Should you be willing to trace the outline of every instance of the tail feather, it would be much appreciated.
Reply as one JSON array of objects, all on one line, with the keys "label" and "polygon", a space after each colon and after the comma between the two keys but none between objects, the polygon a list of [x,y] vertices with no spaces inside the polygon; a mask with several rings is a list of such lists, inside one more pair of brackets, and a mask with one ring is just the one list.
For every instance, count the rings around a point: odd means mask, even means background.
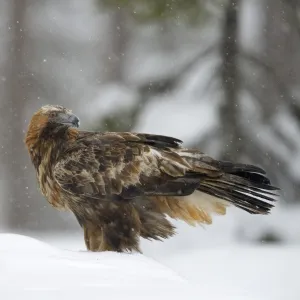
[{"label": "tail feather", "polygon": [[267,176],[265,170],[259,167],[250,164],[234,163],[227,161],[222,161],[216,160],[197,150],[185,149],[180,149],[177,153],[189,163],[192,168],[185,174],[185,178],[198,178],[200,183],[196,190],[207,194],[217,199],[225,200],[229,204],[234,205],[252,214],[268,214],[274,205],[273,204],[278,196],[277,191],[280,189],[272,185],[270,180]]},{"label": "tail feather", "polygon": [[245,172],[244,176],[240,177],[240,172],[235,175],[225,173],[221,178],[215,179],[206,178],[200,185],[198,189],[199,190],[208,194],[225,200],[237,207],[238,207],[252,214],[268,214],[274,206],[272,203],[276,200],[277,193],[273,192],[279,190],[279,189],[269,184],[267,184],[265,180],[261,181],[261,178],[257,177],[252,177],[249,172],[243,171]]},{"label": "tail feather", "polygon": [[199,190],[216,197],[226,200],[232,204],[236,206],[253,214],[268,214],[273,205],[267,202],[263,201],[251,196],[232,190],[228,190],[221,187],[208,184],[202,184]]},{"label": "tail feather", "polygon": [[220,185],[222,185],[222,184],[229,188],[235,189],[241,192],[250,194],[257,197],[262,197],[267,200],[272,201],[274,201],[274,197],[268,197],[271,196],[277,196],[279,195],[273,192],[269,192],[268,190],[263,190],[255,187],[251,187],[249,190],[248,186],[240,185],[239,184],[226,181],[222,180],[219,180]]},{"label": "tail feather", "polygon": [[[235,193],[233,192],[237,192],[241,194],[248,194],[252,196],[256,197],[269,201],[274,201],[274,199],[272,196],[271,198],[269,194],[266,194],[262,191],[258,192],[250,188],[242,187],[233,184],[229,182],[225,182],[219,181],[213,182],[208,180],[204,183],[206,184],[214,186],[218,188],[221,188],[225,191]],[[274,197],[276,194],[273,193]]]}]

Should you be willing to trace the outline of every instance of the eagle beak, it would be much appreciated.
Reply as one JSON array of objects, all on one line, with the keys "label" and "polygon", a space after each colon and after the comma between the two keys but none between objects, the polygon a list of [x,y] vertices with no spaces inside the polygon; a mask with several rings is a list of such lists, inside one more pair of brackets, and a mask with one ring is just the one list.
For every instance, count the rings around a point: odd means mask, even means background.
[{"label": "eagle beak", "polygon": [[71,113],[59,113],[55,119],[54,120],[55,122],[66,125],[73,127],[79,128],[80,122],[79,118],[75,115]]},{"label": "eagle beak", "polygon": [[80,120],[79,119],[76,115],[72,114],[70,114],[69,117],[69,121],[72,125],[74,127],[78,128],[80,124]]}]

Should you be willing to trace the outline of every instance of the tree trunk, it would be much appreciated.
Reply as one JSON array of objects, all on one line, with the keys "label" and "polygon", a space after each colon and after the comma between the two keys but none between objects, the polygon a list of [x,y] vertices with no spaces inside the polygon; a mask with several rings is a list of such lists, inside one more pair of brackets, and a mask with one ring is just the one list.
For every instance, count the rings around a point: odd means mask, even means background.
[{"label": "tree trunk", "polygon": [[6,207],[8,211],[6,224],[10,227],[17,227],[25,216],[21,214],[22,208],[26,203],[28,195],[27,187],[25,178],[26,174],[24,155],[24,127],[23,110],[26,104],[27,98],[27,86],[23,79],[26,73],[24,45],[26,32],[25,27],[25,16],[26,0],[20,1],[10,1],[11,13],[11,22],[9,23],[8,32],[10,36],[8,50],[8,56],[6,60],[6,67],[4,67],[4,81],[1,82],[1,90],[5,91],[0,103],[1,133],[1,161],[2,167],[1,173],[4,191],[7,191],[3,200],[7,203]]},{"label": "tree trunk", "polygon": [[30,69],[31,64],[34,58],[30,50],[29,34],[27,30],[26,8],[28,7],[30,1],[26,0],[10,0],[8,3],[8,13],[10,17],[7,28],[7,52],[1,74],[0,89],[1,94],[0,103],[0,118],[1,122],[0,131],[0,154],[1,203],[2,201],[5,217],[3,229],[16,232],[32,231],[53,230],[67,228],[65,218],[65,213],[62,218],[58,218],[58,213],[53,210],[38,190],[35,176],[35,172],[30,161],[24,142],[25,134],[28,124],[25,119],[24,111],[30,103],[30,99],[37,87]]},{"label": "tree trunk", "polygon": [[221,55],[223,63],[221,75],[222,79],[222,84],[224,95],[224,102],[220,110],[220,117],[222,129],[223,147],[221,155],[222,159],[231,159],[236,161],[241,159],[241,155],[243,151],[242,146],[243,144],[239,121],[239,80],[238,57],[239,52],[237,39],[238,33],[238,16],[240,1],[238,0],[229,0],[225,13],[223,35],[223,39],[221,49]]},{"label": "tree trunk", "polygon": [[124,7],[120,7],[120,9],[116,9],[111,13],[109,38],[109,45],[107,61],[107,65],[106,80],[112,82],[116,82],[123,83],[126,81],[126,77],[124,73],[124,63],[126,59],[126,53],[129,35],[127,20],[127,13]]}]

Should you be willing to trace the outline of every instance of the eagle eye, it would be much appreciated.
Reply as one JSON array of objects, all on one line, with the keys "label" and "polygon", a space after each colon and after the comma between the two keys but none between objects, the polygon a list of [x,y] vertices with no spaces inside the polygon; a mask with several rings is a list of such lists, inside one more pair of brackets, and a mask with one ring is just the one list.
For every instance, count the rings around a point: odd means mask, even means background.
[{"label": "eagle eye", "polygon": [[56,112],[50,112],[49,116],[52,118],[56,117]]}]

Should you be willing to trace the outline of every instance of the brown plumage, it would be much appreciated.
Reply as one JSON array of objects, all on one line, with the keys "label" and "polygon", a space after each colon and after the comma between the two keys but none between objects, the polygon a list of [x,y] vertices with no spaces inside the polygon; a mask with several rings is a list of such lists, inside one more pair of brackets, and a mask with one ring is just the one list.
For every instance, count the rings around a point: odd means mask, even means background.
[{"label": "brown plumage", "polygon": [[197,150],[182,148],[180,140],[171,137],[156,135],[125,132],[119,133],[108,132],[104,133],[83,131],[78,131],[79,119],[66,108],[48,105],[43,107],[34,114],[28,128],[25,142],[37,174],[37,179],[42,193],[53,207],[72,211],[83,229],[86,246],[90,251],[139,251],[139,237],[158,240],[169,238],[175,233],[175,228],[165,216],[184,221],[191,225],[212,223],[212,214],[225,215],[227,205],[233,205],[253,214],[267,214],[273,206],[277,189],[271,185],[263,170],[255,166],[215,160]]}]

